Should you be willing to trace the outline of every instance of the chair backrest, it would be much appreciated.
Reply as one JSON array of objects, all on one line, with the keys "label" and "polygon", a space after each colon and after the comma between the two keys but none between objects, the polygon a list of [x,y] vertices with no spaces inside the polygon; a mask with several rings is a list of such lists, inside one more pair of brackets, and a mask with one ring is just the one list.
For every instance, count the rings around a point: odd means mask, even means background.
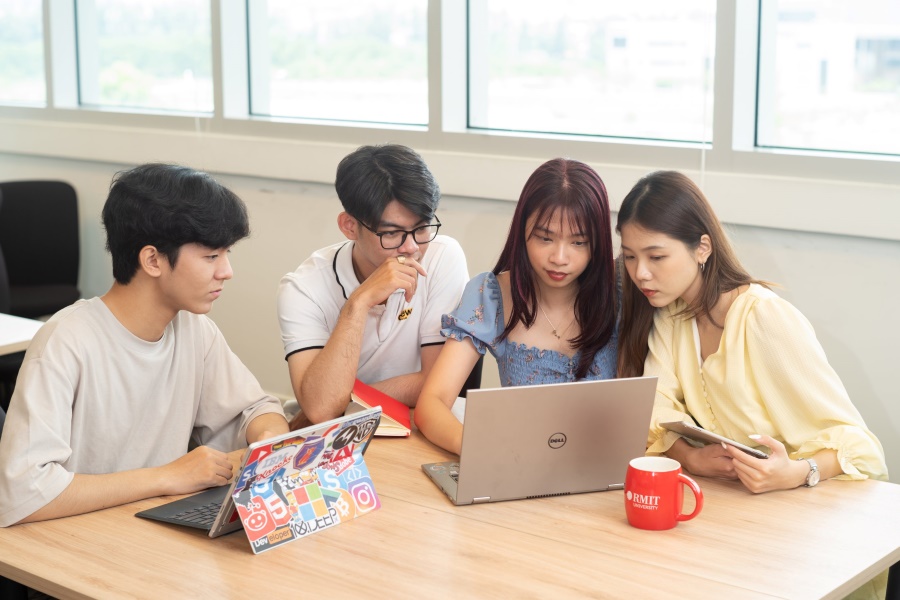
[{"label": "chair backrest", "polygon": [[8,314],[10,309],[10,294],[9,283],[2,246],[0,246],[0,313]]},{"label": "chair backrest", "polygon": [[79,234],[77,196],[73,187],[66,182],[37,180],[0,182],[0,190],[3,200],[0,210],[0,242],[6,258],[7,273],[10,285],[31,285],[56,284],[77,285],[79,264]]},{"label": "chair backrest", "polygon": [[459,394],[460,397],[467,397],[467,391],[473,389],[480,389],[481,384],[484,360],[484,355],[481,355],[470,373]]},{"label": "chair backrest", "polygon": [[[6,265],[2,247],[0,244],[0,313],[8,314],[10,307],[10,295],[9,284]],[[2,209],[2,191],[0,191],[0,209]]]}]

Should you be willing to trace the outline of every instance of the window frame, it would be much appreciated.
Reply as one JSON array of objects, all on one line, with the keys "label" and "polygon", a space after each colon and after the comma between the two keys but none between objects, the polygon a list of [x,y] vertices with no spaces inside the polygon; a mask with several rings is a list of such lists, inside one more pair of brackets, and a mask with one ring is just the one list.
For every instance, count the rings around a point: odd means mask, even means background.
[{"label": "window frame", "polygon": [[[575,157],[594,166],[606,182],[614,211],[633,183],[646,172],[658,169],[680,169],[700,183],[723,221],[737,224],[900,240],[896,219],[865,218],[869,215],[896,214],[900,193],[900,157],[892,157],[755,148],[756,76],[759,10],[758,3],[717,0],[715,84],[712,144],[666,143],[579,136],[532,134],[467,129],[466,49],[466,3],[455,0],[428,0],[429,124],[425,127],[314,121],[250,116],[246,33],[247,3],[235,0],[211,0],[215,112],[211,114],[167,114],[78,107],[74,30],[74,1],[44,0],[45,53],[48,107],[0,107],[0,152],[121,164],[163,159],[217,172],[287,180],[332,183],[337,162],[359,145],[390,141],[410,145],[424,156],[446,195],[515,201],[527,176],[544,160],[557,156]],[[133,144],[134,134],[141,134],[141,144]]]},{"label": "window frame", "polygon": [[[42,79],[43,89],[41,90],[43,97],[29,98],[15,98],[8,100],[10,106],[40,107],[45,106],[48,93],[46,79],[38,76],[34,79]],[[48,36],[45,34],[46,30],[46,26],[44,20],[40,19],[41,23],[43,42],[41,47],[43,62],[46,63],[48,49],[46,41]],[[28,8],[35,9],[34,4]],[[43,6],[39,10],[42,14],[43,10]]]},{"label": "window frame", "polygon": [[[75,80],[73,88],[64,90],[75,97],[73,108],[106,112],[110,111],[143,114],[211,115],[212,111],[177,108],[160,108],[112,104],[102,97],[101,84],[100,48],[97,42],[97,20],[100,10],[97,6],[97,0],[70,0],[65,2],[66,10],[57,14],[68,14],[70,7],[72,16],[71,27],[68,20],[58,19],[60,29],[71,29],[73,38],[65,44],[67,48],[72,48],[72,57],[75,62],[74,73]],[[210,101],[215,104],[215,90],[211,90]],[[47,70],[60,70],[47,64]],[[54,45],[56,40],[54,35],[49,42]],[[215,41],[211,31],[210,44]],[[214,66],[210,55],[210,69]]]}]

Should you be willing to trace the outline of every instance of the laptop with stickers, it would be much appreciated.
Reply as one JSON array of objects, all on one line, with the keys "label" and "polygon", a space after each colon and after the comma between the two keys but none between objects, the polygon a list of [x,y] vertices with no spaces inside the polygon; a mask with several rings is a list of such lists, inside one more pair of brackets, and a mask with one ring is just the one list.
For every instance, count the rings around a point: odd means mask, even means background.
[{"label": "laptop with stickers", "polygon": [[619,489],[623,489],[628,461],[645,453],[656,388],[656,377],[635,378],[576,382],[490,389],[469,390],[466,401],[462,444],[459,461],[424,464],[422,468],[456,505],[462,505]]},{"label": "laptop with stickers", "polygon": [[363,456],[380,421],[381,407],[370,409],[251,444],[245,453],[241,465],[230,485],[211,489],[155,508],[139,512],[136,516],[207,530],[211,538],[244,528],[255,554],[360,516],[381,507]]}]

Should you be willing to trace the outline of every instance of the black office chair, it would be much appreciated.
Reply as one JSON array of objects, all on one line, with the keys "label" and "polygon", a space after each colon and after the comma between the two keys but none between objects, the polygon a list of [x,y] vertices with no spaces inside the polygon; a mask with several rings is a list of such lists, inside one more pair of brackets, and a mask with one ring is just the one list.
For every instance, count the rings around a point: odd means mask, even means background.
[{"label": "black office chair", "polygon": [[[0,356],[0,437],[2,437],[2,432],[9,403],[16,377],[24,355],[24,351],[8,355]],[[22,584],[0,576],[0,598],[7,600],[28,600],[28,588]],[[0,245],[0,313],[9,314],[10,304],[10,292],[5,259],[2,245]],[[0,189],[0,211],[2,208],[2,189]]]},{"label": "black office chair", "polygon": [[479,389],[481,386],[482,375],[484,359],[484,355],[481,355],[472,370],[459,394],[460,397],[467,397],[467,391],[471,389]]},{"label": "black office chair", "polygon": [[21,584],[3,577],[0,577],[0,597],[4,598],[4,600],[28,600],[28,588]]},{"label": "black office chair", "polygon": [[[0,410],[7,411],[18,372],[24,357],[24,351],[0,356]],[[3,250],[0,245],[0,313],[9,314],[10,304],[10,294],[8,278]],[[0,208],[2,208],[2,196],[0,196]]]},{"label": "black office chair", "polygon": [[[0,244],[0,313],[9,314],[10,300],[10,294],[8,277],[4,254],[3,253],[2,244]],[[2,212],[3,197],[2,196],[2,190],[0,190],[0,212]]]},{"label": "black office chair", "polygon": [[[16,374],[25,353],[17,353],[13,355],[0,356],[0,437],[1,437],[13,385],[8,386],[7,377],[7,371],[13,369]],[[15,600],[27,600],[27,589],[23,585],[0,576],[0,598]],[[9,306],[9,291],[5,263],[1,246],[0,249],[0,313],[7,313]],[[2,205],[2,196],[0,196],[0,205]],[[12,382],[14,384],[15,375],[13,375]]]},{"label": "black office chair", "polygon": [[889,572],[885,597],[885,600],[900,600],[900,562],[893,564],[889,569]]},{"label": "black office chair", "polygon": [[51,314],[79,299],[81,294],[77,287],[79,263],[79,240],[77,196],[73,187],[64,181],[6,181],[0,184],[0,193],[3,199],[0,209],[0,245],[4,250],[9,286],[9,314],[31,318],[35,318]]}]

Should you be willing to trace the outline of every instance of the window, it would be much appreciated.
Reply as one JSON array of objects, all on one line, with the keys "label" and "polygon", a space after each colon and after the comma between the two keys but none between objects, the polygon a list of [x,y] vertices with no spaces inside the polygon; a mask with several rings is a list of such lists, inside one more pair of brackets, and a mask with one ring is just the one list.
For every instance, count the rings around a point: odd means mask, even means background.
[{"label": "window", "polygon": [[761,34],[757,146],[768,147],[871,153],[900,154],[900,5],[894,0],[868,0],[859,2],[786,0],[764,2],[761,17]]},{"label": "window", "polygon": [[640,175],[654,169],[677,169],[692,175],[715,200],[722,217],[733,223],[900,240],[895,220],[848,218],[843,206],[852,197],[858,214],[893,214],[900,189],[900,48],[898,0],[643,0],[634,3],[585,0],[344,0],[336,3],[313,0],[0,0],[0,153],[128,163],[165,159],[198,165],[217,173],[332,184],[335,166],[353,146],[391,142],[412,146],[426,157],[447,196],[514,200],[526,177],[542,159],[566,155],[595,165],[609,187],[612,207]]},{"label": "window", "polygon": [[208,0],[77,0],[77,17],[80,100],[82,105],[93,106],[195,112],[213,112],[213,103],[210,10]]},{"label": "window", "polygon": [[44,60],[42,3],[31,0],[4,0],[0,5],[0,102],[14,104],[44,104],[46,100],[46,88],[44,70]]},{"label": "window", "polygon": [[351,2],[322,2],[318,0],[269,0],[250,3],[251,114],[265,116],[424,125],[428,123],[427,37],[427,0],[358,0]]},{"label": "window", "polygon": [[712,138],[712,106],[716,3],[708,0],[667,1],[647,0],[637,3],[613,3],[590,0],[472,0],[469,5],[470,48],[469,53],[469,125],[475,128],[577,134],[678,141],[709,142]]}]

